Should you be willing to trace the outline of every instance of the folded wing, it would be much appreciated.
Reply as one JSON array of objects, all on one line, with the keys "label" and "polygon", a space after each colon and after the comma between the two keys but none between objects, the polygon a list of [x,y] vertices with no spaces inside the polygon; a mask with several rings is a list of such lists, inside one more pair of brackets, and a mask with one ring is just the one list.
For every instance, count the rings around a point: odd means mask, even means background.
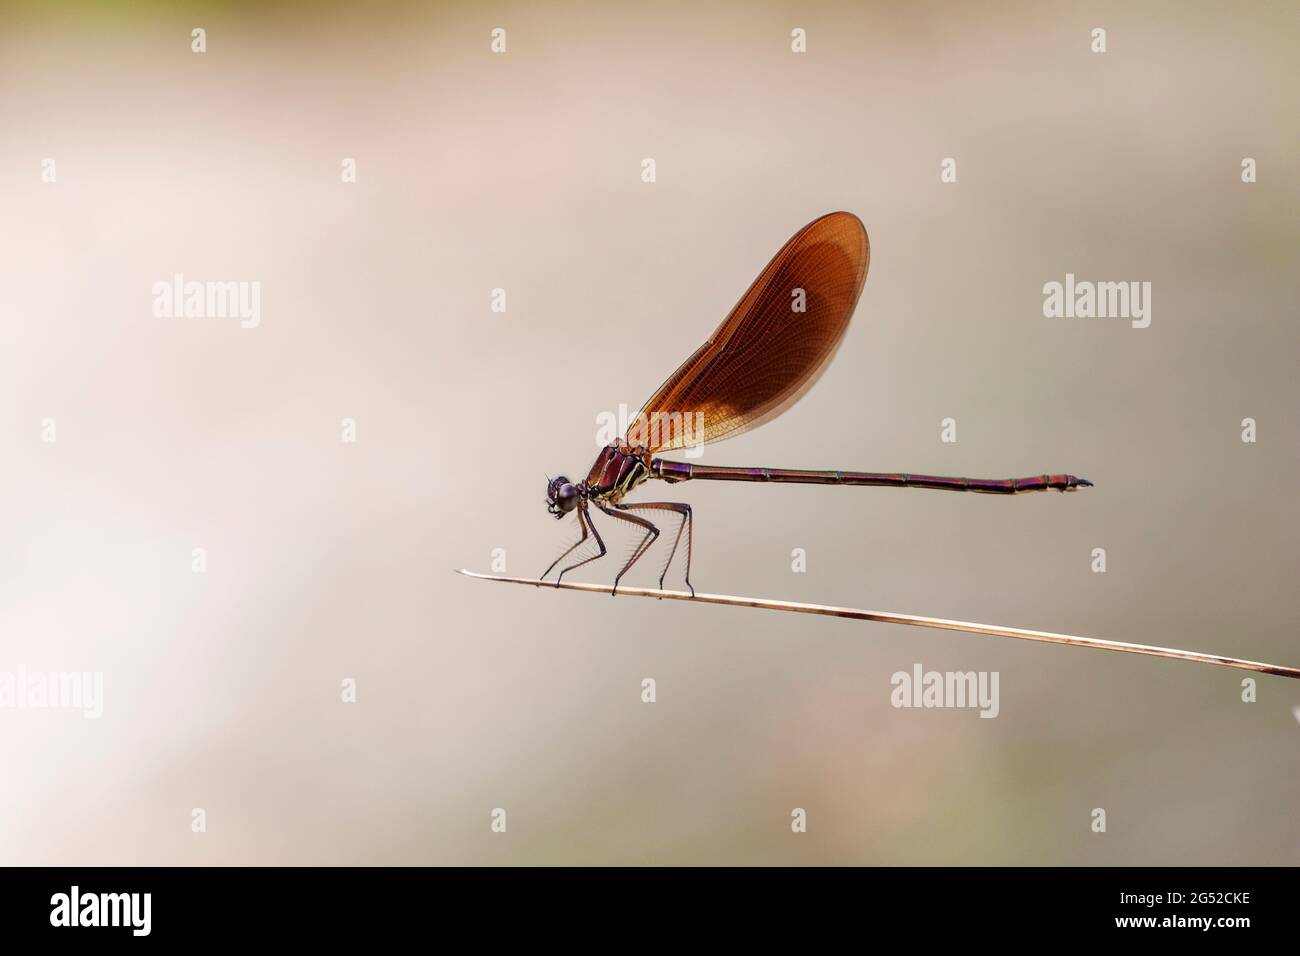
[{"label": "folded wing", "polygon": [[772,419],[795,403],[822,374],[841,342],[861,292],[869,266],[869,240],[860,219],[847,212],[835,212],[819,218],[800,230],[770,261],[712,336],[668,378],[643,408],[627,434],[627,441],[655,453],[733,437]]}]

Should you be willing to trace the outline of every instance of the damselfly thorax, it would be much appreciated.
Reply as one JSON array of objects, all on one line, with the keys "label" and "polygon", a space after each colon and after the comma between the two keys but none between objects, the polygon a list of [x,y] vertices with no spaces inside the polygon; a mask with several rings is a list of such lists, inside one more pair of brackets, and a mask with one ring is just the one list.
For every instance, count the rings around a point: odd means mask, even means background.
[{"label": "damselfly thorax", "polygon": [[651,453],[647,448],[631,446],[621,440],[604,448],[596,459],[583,486],[589,498],[615,504],[621,501],[625,495],[650,477]]}]

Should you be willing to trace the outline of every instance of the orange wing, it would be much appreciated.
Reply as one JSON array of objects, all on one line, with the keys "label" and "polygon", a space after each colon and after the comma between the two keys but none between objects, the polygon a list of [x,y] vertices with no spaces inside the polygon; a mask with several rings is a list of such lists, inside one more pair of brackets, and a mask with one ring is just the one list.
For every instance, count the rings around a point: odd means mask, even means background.
[{"label": "orange wing", "polygon": [[870,257],[868,237],[861,221],[851,213],[835,212],[811,222],[792,237],[763,270],[711,337],[669,377],[643,408],[627,434],[627,443],[646,447],[654,453],[733,437],[772,419],[795,403],[820,377],[843,338],[866,278]]}]

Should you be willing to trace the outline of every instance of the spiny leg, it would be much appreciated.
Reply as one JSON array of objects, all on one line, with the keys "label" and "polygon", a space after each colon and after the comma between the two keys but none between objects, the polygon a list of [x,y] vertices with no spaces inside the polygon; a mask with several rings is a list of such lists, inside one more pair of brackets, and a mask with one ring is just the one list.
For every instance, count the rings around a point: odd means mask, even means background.
[{"label": "spiny leg", "polygon": [[546,577],[557,564],[587,540],[588,536],[588,525],[584,515],[584,509],[580,508],[578,512],[578,521],[580,526],[581,534],[580,538],[559,555],[548,567],[539,578],[539,582],[544,581]]},{"label": "spiny leg", "polygon": [[659,585],[662,591],[665,577],[671,565],[684,532],[687,538],[685,582],[692,596],[694,596],[693,586],[689,580],[693,535],[693,514],[690,504],[676,502],[648,502],[623,505],[617,505],[621,510],[636,509],[669,510],[682,517],[671,550],[660,576]]},{"label": "spiny leg", "polygon": [[620,572],[616,575],[611,595],[616,595],[617,587],[620,580],[653,543],[660,534],[659,529],[652,523],[641,517],[616,510],[612,510],[598,503],[597,507],[611,517],[637,525],[646,531],[645,537],[641,541]]},{"label": "spiny leg", "polygon": [[558,588],[564,574],[604,556],[607,552],[605,545],[592,520],[584,500],[579,506],[579,520],[585,523],[585,527],[589,528],[592,536],[594,537],[599,548],[599,552],[563,569],[557,577],[556,586]]}]

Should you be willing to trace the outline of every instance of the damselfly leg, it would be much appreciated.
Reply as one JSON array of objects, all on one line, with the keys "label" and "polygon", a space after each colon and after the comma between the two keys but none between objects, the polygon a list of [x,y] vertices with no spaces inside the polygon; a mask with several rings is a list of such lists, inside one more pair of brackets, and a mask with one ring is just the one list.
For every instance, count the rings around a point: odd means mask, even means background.
[{"label": "damselfly leg", "polygon": [[614,506],[619,510],[613,510],[603,505],[598,503],[600,510],[611,517],[634,524],[646,532],[623,567],[615,577],[613,589],[610,595],[616,595],[619,581],[626,573],[644,554],[659,536],[660,530],[651,522],[638,516],[626,513],[626,509],[621,506]]},{"label": "damselfly leg", "polygon": [[553,568],[572,552],[586,541],[589,535],[594,538],[599,549],[597,553],[562,569],[556,579],[555,586],[558,587],[563,576],[567,572],[604,556],[607,552],[603,541],[590,518],[586,502],[581,502],[577,510],[578,520],[581,530],[581,536],[578,541],[573,544],[556,558],[541,576],[540,580],[544,580]]},{"label": "damselfly leg", "polygon": [[693,531],[693,515],[691,507],[687,503],[673,502],[641,502],[629,504],[621,504],[614,506],[622,510],[644,509],[649,510],[666,510],[676,513],[680,518],[679,526],[670,551],[659,577],[659,589],[663,590],[665,577],[672,563],[684,532],[686,536],[686,554],[685,583],[693,597],[694,590],[689,578],[691,562]]}]

